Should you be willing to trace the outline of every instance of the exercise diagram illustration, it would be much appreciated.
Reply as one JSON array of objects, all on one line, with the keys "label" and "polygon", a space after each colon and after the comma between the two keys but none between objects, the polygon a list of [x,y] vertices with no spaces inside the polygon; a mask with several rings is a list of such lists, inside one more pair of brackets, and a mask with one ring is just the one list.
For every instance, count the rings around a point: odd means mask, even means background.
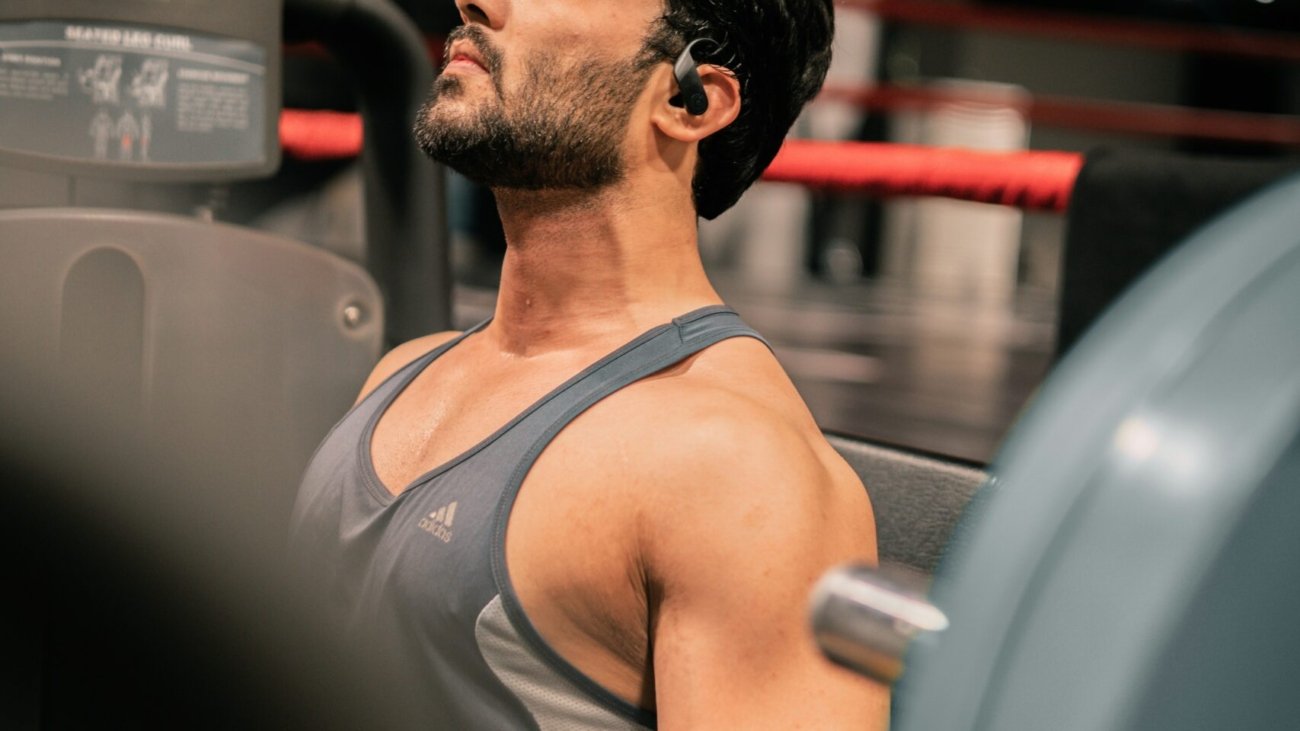
[{"label": "exercise diagram illustration", "polygon": [[119,113],[109,106],[123,106],[122,84],[123,60],[121,56],[102,54],[97,57],[94,65],[80,70],[78,76],[81,88],[89,95],[97,108],[88,126],[88,134],[92,142],[95,160],[110,160],[113,144],[116,140],[116,161],[149,161],[153,124],[151,116],[147,110],[164,110],[167,106],[167,84],[169,77],[169,63],[166,59],[146,58],[132,77],[126,92],[136,109],[124,109]]},{"label": "exercise diagram illustration", "polygon": [[120,103],[119,87],[122,73],[122,59],[121,55],[102,54],[97,56],[95,64],[91,68],[80,70],[78,77],[81,88],[91,95],[95,104],[109,104],[116,105]]},{"label": "exercise diagram illustration", "polygon": [[109,145],[115,127],[113,119],[104,109],[99,109],[92,119],[89,128],[89,134],[93,141],[95,158],[101,160],[107,159],[109,154]]},{"label": "exercise diagram illustration", "polygon": [[130,87],[130,94],[141,108],[164,108],[166,104],[166,84],[169,75],[167,59],[150,58],[144,60],[140,70],[133,76]]}]

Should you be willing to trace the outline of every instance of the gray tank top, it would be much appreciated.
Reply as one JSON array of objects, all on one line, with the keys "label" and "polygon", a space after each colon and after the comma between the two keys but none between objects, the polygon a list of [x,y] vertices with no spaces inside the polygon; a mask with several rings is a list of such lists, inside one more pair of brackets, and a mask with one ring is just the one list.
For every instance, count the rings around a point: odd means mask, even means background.
[{"label": "gray tank top", "polygon": [[379,623],[401,639],[397,659],[428,694],[420,699],[431,728],[478,729],[538,728],[571,731],[655,728],[654,714],[621,700],[566,662],[540,636],[521,607],[508,574],[504,552],[507,520],[522,482],[541,452],[568,423],[598,401],[719,341],[741,335],[762,339],[728,308],[717,306],[697,310],[645,333],[560,385],[476,446],[416,479],[394,498],[380,482],[370,457],[371,436],[382,414],[412,380],[442,354],[487,325],[487,321],[398,370],[337,423],[312,458],[301,485],[292,520],[291,545],[296,555],[309,557],[351,623]]}]

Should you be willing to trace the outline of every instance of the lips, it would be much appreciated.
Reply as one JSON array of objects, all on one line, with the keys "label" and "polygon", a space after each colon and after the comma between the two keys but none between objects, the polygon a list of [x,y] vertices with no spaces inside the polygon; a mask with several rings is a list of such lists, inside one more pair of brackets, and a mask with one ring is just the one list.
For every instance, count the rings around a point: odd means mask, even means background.
[{"label": "lips", "polygon": [[483,56],[473,44],[468,42],[458,41],[451,46],[449,55],[448,68],[454,65],[465,66],[473,66],[485,72],[487,71],[487,65],[484,60]]}]

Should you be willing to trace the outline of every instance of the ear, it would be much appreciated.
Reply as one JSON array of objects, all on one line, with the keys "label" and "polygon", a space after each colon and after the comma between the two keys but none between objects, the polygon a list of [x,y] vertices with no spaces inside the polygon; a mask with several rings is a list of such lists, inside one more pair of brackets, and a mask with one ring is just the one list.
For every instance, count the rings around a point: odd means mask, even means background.
[{"label": "ear", "polygon": [[682,142],[697,142],[730,125],[738,116],[741,106],[740,84],[733,74],[723,67],[710,64],[699,64],[698,71],[704,90],[709,100],[708,109],[701,115],[692,115],[682,106],[673,105],[670,101],[680,93],[671,66],[662,64],[656,72],[652,83],[654,90],[653,108],[651,119],[657,130],[669,138]]}]

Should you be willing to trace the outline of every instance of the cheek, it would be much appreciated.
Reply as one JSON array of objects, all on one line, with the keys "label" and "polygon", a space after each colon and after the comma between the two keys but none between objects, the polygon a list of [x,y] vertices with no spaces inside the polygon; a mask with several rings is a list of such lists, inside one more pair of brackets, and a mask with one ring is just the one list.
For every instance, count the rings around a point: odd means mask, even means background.
[{"label": "cheek", "polygon": [[557,92],[573,75],[582,73],[583,62],[575,56],[558,51],[545,50],[517,55],[505,64],[501,77],[502,96],[506,102],[527,98],[544,97]]},{"label": "cheek", "polygon": [[639,51],[652,22],[663,14],[662,0],[566,0],[565,2],[531,3],[530,13],[514,12],[515,25],[507,31],[537,50],[545,50],[567,58],[581,59],[588,58],[611,60],[630,57]]},{"label": "cheek", "polygon": [[583,6],[579,21],[573,21],[574,12],[568,13],[568,21],[577,36],[604,52],[625,55],[635,52],[654,21],[663,15],[667,5],[661,0],[579,0]]}]

